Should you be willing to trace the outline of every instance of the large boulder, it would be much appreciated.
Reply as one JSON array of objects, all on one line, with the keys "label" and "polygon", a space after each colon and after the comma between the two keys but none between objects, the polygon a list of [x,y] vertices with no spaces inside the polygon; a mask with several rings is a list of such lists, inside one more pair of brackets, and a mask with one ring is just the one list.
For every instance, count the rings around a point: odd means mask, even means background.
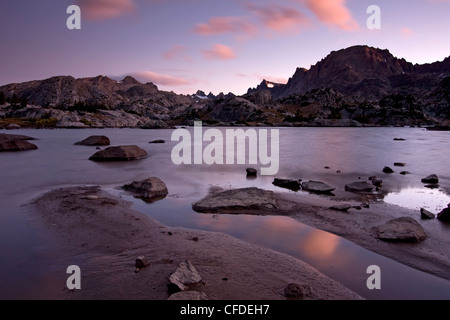
[{"label": "large boulder", "polygon": [[278,207],[275,195],[272,191],[263,190],[252,186],[251,188],[235,189],[223,191],[209,195],[203,199],[197,202],[192,205],[193,210],[202,213],[215,213],[223,211],[253,210],[276,209]]},{"label": "large boulder", "polygon": [[102,162],[105,161],[123,161],[136,160],[144,158],[148,156],[147,152],[139,147],[134,145],[126,146],[109,147],[103,150],[97,152],[89,158],[89,160]]},{"label": "large boulder", "polygon": [[436,184],[439,183],[439,179],[437,175],[436,174],[432,174],[428,176],[422,179],[421,178],[422,183]]},{"label": "large boulder", "polygon": [[202,278],[198,272],[189,260],[180,263],[174,273],[171,274],[169,278],[169,290],[173,292],[184,291],[188,290],[191,286],[199,284],[202,282]]},{"label": "large boulder", "polygon": [[336,188],[330,186],[322,182],[318,181],[314,181],[310,180],[309,182],[303,182],[301,185],[304,190],[315,193],[321,193],[323,194],[330,193],[336,189]]},{"label": "large boulder", "polygon": [[369,192],[373,191],[374,187],[375,186],[365,181],[357,181],[359,182],[355,182],[345,185],[345,190],[351,192]]},{"label": "large boulder", "polygon": [[4,141],[0,141],[0,152],[21,151],[35,150],[39,148],[35,145],[27,141],[23,140],[2,140]]},{"label": "large boulder", "polygon": [[91,136],[81,141],[75,143],[75,145],[94,146],[105,146],[110,145],[110,140],[108,137],[104,136]]},{"label": "large boulder", "polygon": [[164,198],[168,194],[168,190],[166,185],[161,179],[154,177],[138,181],[135,181],[129,184],[124,185],[122,188],[125,190],[135,193],[139,196],[145,199]]},{"label": "large boulder", "polygon": [[448,207],[444,209],[440,212],[438,213],[437,217],[440,221],[449,222],[450,222],[450,204],[448,204]]},{"label": "large boulder", "polygon": [[410,217],[401,217],[394,219],[390,220],[383,225],[377,228],[377,235],[380,240],[391,242],[406,242],[417,243],[424,240],[427,236],[426,232],[420,224],[414,219]]},{"label": "large boulder", "polygon": [[35,138],[29,136],[13,134],[6,134],[0,133],[0,141],[4,141],[19,140],[35,140]]}]

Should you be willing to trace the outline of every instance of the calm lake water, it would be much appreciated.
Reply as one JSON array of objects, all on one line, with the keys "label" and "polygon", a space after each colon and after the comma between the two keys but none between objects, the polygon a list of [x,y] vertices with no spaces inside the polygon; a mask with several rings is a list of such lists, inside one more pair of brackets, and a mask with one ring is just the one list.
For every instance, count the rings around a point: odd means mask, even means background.
[{"label": "calm lake water", "polygon": [[[253,180],[246,179],[245,170],[249,165],[173,165],[170,154],[176,143],[170,141],[173,130],[141,130],[137,129],[23,130],[5,133],[23,134],[35,137],[38,150],[18,153],[0,153],[0,202],[0,299],[37,298],[39,294],[32,291],[45,277],[53,258],[49,248],[40,235],[28,224],[28,213],[20,207],[37,195],[53,188],[68,185],[90,184],[101,185],[111,192],[133,202],[136,209],[169,226],[224,232],[241,239],[298,257],[368,299],[450,299],[450,281],[426,274],[364,249],[335,235],[312,228],[287,217],[236,215],[219,215],[199,214],[192,211],[191,204],[205,196],[212,185],[229,188],[254,186],[281,192],[291,192],[272,185],[273,177],[260,176]],[[280,157],[280,170],[276,176],[322,181],[337,187],[335,198],[358,199],[356,195],[344,191],[344,184],[375,175],[383,179],[384,189],[391,191],[384,196],[384,201],[413,209],[425,207],[436,214],[450,203],[450,171],[447,166],[450,153],[450,133],[432,131],[416,128],[281,128],[279,141]],[[149,157],[143,160],[121,163],[97,163],[87,160],[96,151],[95,147],[73,146],[74,143],[91,135],[107,135],[111,140],[111,145],[137,145],[148,151]],[[169,196],[163,200],[150,204],[134,199],[116,188],[134,180],[156,175],[168,185]],[[374,264],[380,266],[382,271],[382,290],[368,290],[366,286],[366,268]],[[440,179],[440,189],[426,189],[420,179],[435,172]],[[391,175],[385,175],[381,171],[387,165],[397,171]],[[166,144],[148,144],[155,139],[166,139]],[[394,167],[394,162],[407,163],[404,168]],[[404,170],[412,173],[404,176],[397,173]],[[393,141],[401,137],[406,141]],[[435,228],[444,228],[440,223]]]}]

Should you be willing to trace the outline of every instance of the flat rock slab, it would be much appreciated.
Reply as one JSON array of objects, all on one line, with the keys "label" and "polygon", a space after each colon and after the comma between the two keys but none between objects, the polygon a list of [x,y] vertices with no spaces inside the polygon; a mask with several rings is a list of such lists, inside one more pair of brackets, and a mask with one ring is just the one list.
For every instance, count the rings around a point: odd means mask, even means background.
[{"label": "flat rock slab", "polygon": [[192,208],[195,211],[203,213],[217,213],[223,211],[250,210],[277,209],[277,203],[275,194],[271,191],[264,190],[253,187],[250,188],[236,189],[223,191],[209,195],[203,199],[193,204]]},{"label": "flat rock slab", "polygon": [[310,192],[317,193],[330,193],[336,189],[336,188],[330,186],[322,182],[318,181],[310,181],[308,182],[303,182],[302,185],[302,189],[303,189]]},{"label": "flat rock slab", "polygon": [[414,219],[410,217],[403,217],[399,218],[393,219],[378,228],[377,233],[380,240],[391,242],[402,242],[417,243],[424,240],[427,236],[426,232],[420,224]]},{"label": "flat rock slab", "polygon": [[96,161],[125,161],[142,159],[148,156],[147,152],[135,145],[125,146],[109,147],[103,150],[97,152],[89,158],[89,160]]},{"label": "flat rock slab", "polygon": [[154,177],[138,181],[135,181],[129,184],[124,185],[122,188],[125,190],[132,192],[145,199],[160,198],[164,198],[168,194],[168,190],[166,185],[161,179]]},{"label": "flat rock slab", "polygon": [[110,140],[108,137],[104,136],[91,136],[81,141],[75,143],[75,145],[95,146],[106,146],[110,145]]},{"label": "flat rock slab", "polygon": [[39,148],[35,145],[27,141],[23,140],[3,140],[5,141],[0,141],[0,152],[11,152],[22,151],[35,150]]},{"label": "flat rock slab", "polygon": [[359,182],[355,182],[345,185],[345,190],[351,192],[369,192],[373,191],[374,187],[375,186],[365,181],[357,181]]}]

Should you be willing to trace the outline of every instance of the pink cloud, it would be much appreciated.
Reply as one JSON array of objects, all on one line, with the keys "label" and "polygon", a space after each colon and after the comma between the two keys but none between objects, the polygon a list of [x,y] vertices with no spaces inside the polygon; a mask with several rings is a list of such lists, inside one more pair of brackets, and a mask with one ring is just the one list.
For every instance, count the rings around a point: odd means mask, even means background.
[{"label": "pink cloud", "polygon": [[350,31],[358,29],[358,24],[352,16],[351,11],[347,8],[345,4],[345,0],[297,0],[305,4],[317,17],[320,21],[331,26],[339,28],[343,30]]},{"label": "pink cloud", "polygon": [[163,58],[168,60],[183,59],[187,61],[192,61],[192,58],[187,54],[189,49],[186,46],[182,45],[174,45],[174,46],[164,53],[163,54]]},{"label": "pink cloud", "polygon": [[275,4],[270,4],[266,6],[259,6],[252,4],[248,3],[246,6],[247,9],[258,17],[266,28],[279,32],[287,31],[291,31],[301,25],[305,26],[309,24],[309,21],[305,15],[301,12],[295,9],[291,8],[283,7],[279,5]]},{"label": "pink cloud", "polygon": [[411,29],[410,29],[406,27],[402,27],[404,28],[400,28],[402,29],[400,30],[402,35],[405,37],[409,37],[415,34],[414,33]]},{"label": "pink cloud", "polygon": [[213,35],[229,33],[238,33],[251,34],[255,33],[256,29],[254,25],[245,20],[245,18],[237,17],[213,17],[206,23],[200,23],[196,25],[193,31],[198,34],[205,35]]},{"label": "pink cloud", "polygon": [[79,5],[82,11],[83,16],[84,16],[91,20],[102,20],[116,18],[123,15],[134,12],[136,8],[133,0],[78,0]]},{"label": "pink cloud", "polygon": [[211,48],[213,49],[205,50],[203,52],[204,57],[209,60],[228,60],[237,58],[232,48],[222,44],[216,44]]},{"label": "pink cloud", "polygon": [[144,71],[142,72],[138,72],[131,74],[131,76],[142,82],[151,82],[157,85],[166,86],[180,86],[191,85],[192,83],[184,78],[167,75],[153,72],[149,71]]}]

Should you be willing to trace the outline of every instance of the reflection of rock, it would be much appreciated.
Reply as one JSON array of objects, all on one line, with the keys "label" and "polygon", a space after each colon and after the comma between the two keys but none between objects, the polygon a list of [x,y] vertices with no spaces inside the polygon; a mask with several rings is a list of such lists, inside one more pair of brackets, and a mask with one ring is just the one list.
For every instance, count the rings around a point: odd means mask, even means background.
[{"label": "reflection of rock", "polygon": [[348,184],[345,186],[345,190],[351,192],[369,192],[373,191],[374,186],[370,184],[365,181],[358,181],[360,182],[355,182]]},{"label": "reflection of rock", "polygon": [[423,184],[424,183],[431,184],[435,184],[439,183],[439,180],[437,175],[436,174],[432,174],[426,177],[421,180]]},{"label": "reflection of rock", "polygon": [[168,190],[166,185],[160,178],[152,177],[147,179],[133,182],[122,187],[125,190],[135,193],[141,197],[145,199],[151,199],[155,198],[162,199],[168,194]]},{"label": "reflection of rock", "polygon": [[181,291],[171,295],[167,300],[181,300],[185,301],[194,300],[208,300],[208,296],[205,293],[197,291]]},{"label": "reflection of rock", "polygon": [[148,155],[146,151],[142,149],[137,146],[127,146],[109,147],[103,150],[99,151],[90,157],[89,160],[98,161],[121,161],[136,160],[144,158]]},{"label": "reflection of rock", "polygon": [[322,182],[316,181],[311,181],[311,180],[308,182],[303,182],[302,184],[302,188],[310,192],[317,193],[330,193],[336,189]]},{"label": "reflection of rock", "polygon": [[95,146],[105,146],[110,145],[110,141],[108,137],[104,136],[91,136],[81,141],[75,143],[75,145]]},{"label": "reflection of rock", "polygon": [[377,231],[379,239],[384,241],[395,242],[408,242],[417,243],[424,240],[427,236],[426,232],[420,224],[414,219],[410,217],[403,217],[395,219],[389,221],[385,224],[379,227]]},{"label": "reflection of rock", "polygon": [[187,260],[179,264],[175,272],[170,275],[169,280],[170,284],[169,285],[169,289],[174,292],[188,290],[190,286],[198,284],[202,282],[202,278],[189,260]]},{"label": "reflection of rock", "polygon": [[216,213],[222,211],[251,210],[276,209],[277,205],[275,194],[271,191],[264,190],[253,187],[249,188],[237,189],[223,191],[209,195],[203,199],[193,204],[193,210],[198,212],[207,213]]},{"label": "reflection of rock", "polygon": [[438,213],[437,218],[442,221],[449,222],[450,222],[450,204],[448,204],[448,207],[444,209],[440,212]]},{"label": "reflection of rock", "polygon": [[435,217],[435,215],[429,211],[423,208],[420,209],[421,217],[423,219],[434,219]]},{"label": "reflection of rock", "polygon": [[309,285],[305,285],[294,283],[290,283],[285,287],[284,292],[284,293],[287,298],[296,299],[301,299],[312,294],[312,289]]},{"label": "reflection of rock", "polygon": [[272,184],[279,187],[289,189],[289,190],[296,191],[300,190],[301,184],[301,179],[298,180],[288,179],[275,178]]}]

